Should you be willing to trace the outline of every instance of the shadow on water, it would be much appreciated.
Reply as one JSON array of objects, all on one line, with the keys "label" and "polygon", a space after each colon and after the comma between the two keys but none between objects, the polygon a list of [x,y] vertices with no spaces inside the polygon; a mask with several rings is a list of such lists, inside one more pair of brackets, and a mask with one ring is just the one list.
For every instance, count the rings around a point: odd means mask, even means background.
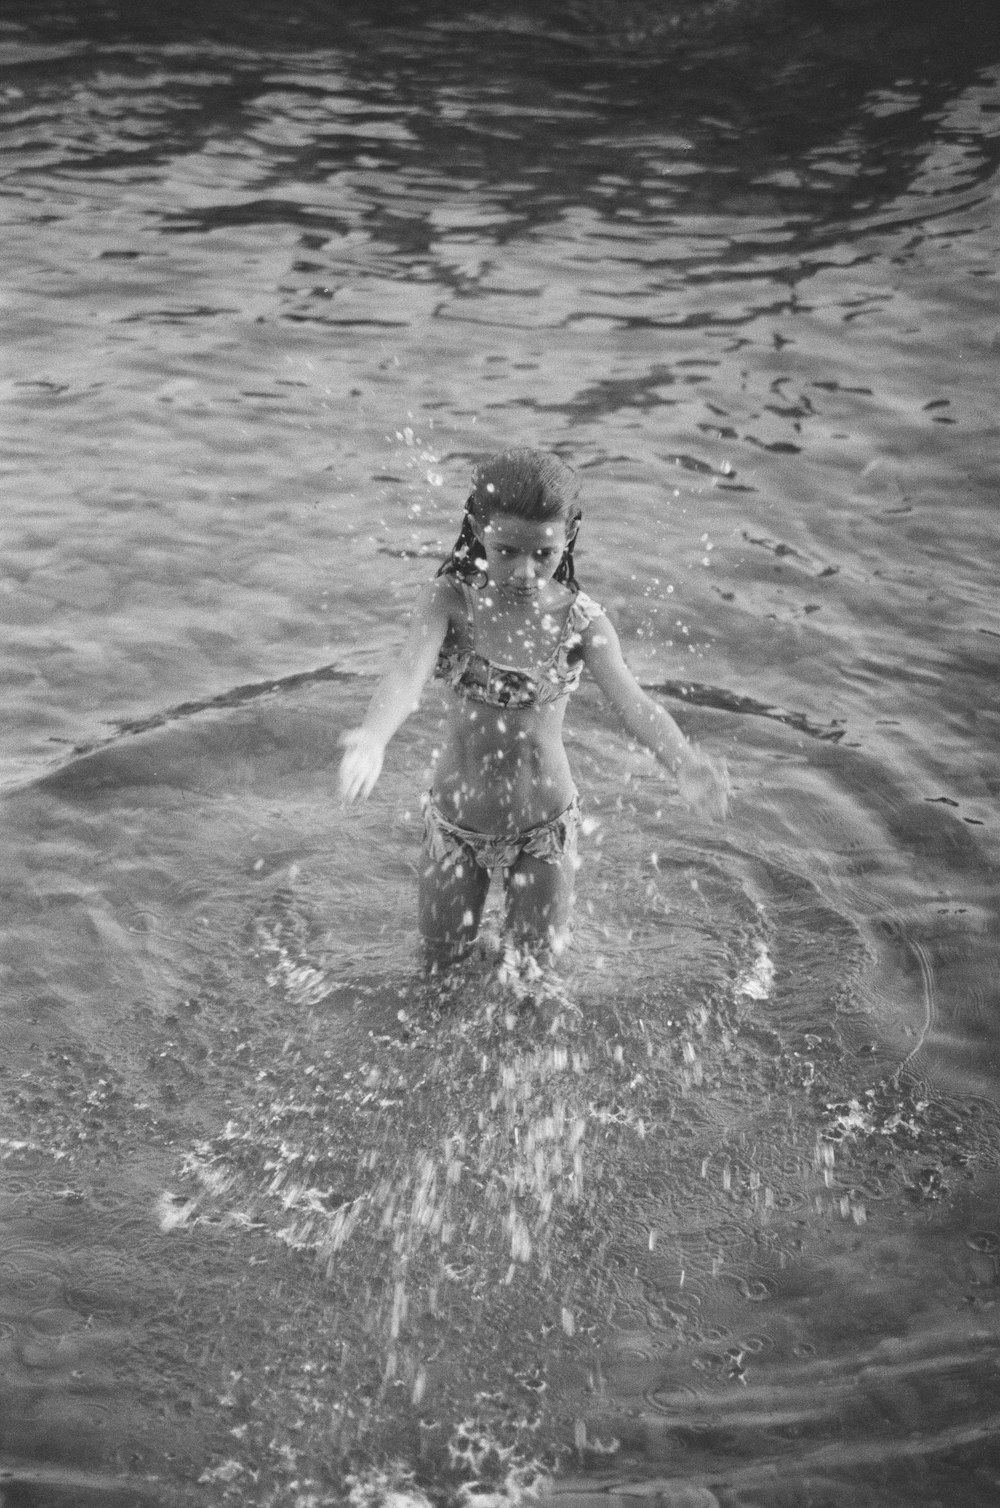
[{"label": "shadow on water", "polygon": [[[960,1479],[976,1504],[995,1493],[999,1257],[995,1108],[935,1085],[935,1039],[954,1030],[951,993],[935,973],[960,957],[961,927],[913,951],[908,876],[914,866],[951,874],[953,902],[995,902],[995,875],[977,856],[975,835],[947,809],[910,802],[855,752],[820,739],[789,745],[798,730],[751,715],[740,733],[772,742],[782,800],[764,793],[715,840],[697,832],[641,771],[620,791],[600,782],[602,722],[584,692],[575,749],[595,819],[581,875],[577,951],[560,980],[503,970],[492,929],[481,954],[445,991],[413,977],[410,911],[416,820],[391,772],[383,804],[316,830],[329,742],[327,689],[297,683],[269,701],[208,707],[84,756],[6,799],[3,1193],[5,1370],[0,1450],[33,1468],[12,1473],[11,1501],[100,1501],[113,1480],[121,1501],[322,1502],[347,1490],[372,1503],[394,1488],[447,1501],[460,1492],[516,1499],[555,1470],[561,1495],[643,1487],[673,1502],[777,1504],[821,1491],[829,1504],[937,1502]],[[423,716],[403,747],[404,765],[431,731]],[[777,819],[802,823],[794,849],[783,849]],[[801,854],[823,852],[823,869],[801,873]]]}]

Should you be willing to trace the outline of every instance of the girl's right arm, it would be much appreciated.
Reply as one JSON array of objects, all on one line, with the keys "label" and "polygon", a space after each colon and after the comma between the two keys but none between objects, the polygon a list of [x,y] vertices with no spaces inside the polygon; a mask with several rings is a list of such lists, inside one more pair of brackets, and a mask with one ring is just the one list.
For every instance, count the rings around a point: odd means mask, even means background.
[{"label": "girl's right arm", "polygon": [[341,799],[346,802],[369,796],[380,774],[386,745],[402,723],[417,708],[423,687],[434,668],[448,629],[456,598],[455,587],[450,577],[435,577],[424,589],[414,609],[404,647],[378,685],[361,724],[343,734],[340,741],[346,747],[338,774]]}]

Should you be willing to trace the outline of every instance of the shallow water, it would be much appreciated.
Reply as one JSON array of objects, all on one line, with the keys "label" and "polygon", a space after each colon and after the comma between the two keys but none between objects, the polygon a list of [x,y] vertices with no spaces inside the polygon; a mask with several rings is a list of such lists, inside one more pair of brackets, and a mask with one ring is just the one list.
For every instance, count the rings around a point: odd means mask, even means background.
[{"label": "shallow water", "polygon": [[[0,1483],[12,1502],[286,1503],[375,1502],[393,1481],[443,1500],[469,1481],[516,1498],[543,1468],[567,1498],[599,1490],[728,1505],[984,1503],[997,1500],[998,1198],[996,437],[1000,30],[986,7],[964,17],[760,6],[743,23],[709,7],[674,28],[634,6],[477,11],[467,6],[146,9],[52,3],[8,9],[1,28],[4,237],[3,794]],[[585,489],[579,576],[617,620],[631,665],[693,735],[728,758],[737,796],[726,829],[706,829],[616,730],[592,686],[575,697],[566,738],[588,814],[576,947],[560,986],[525,991],[484,954],[442,1002],[414,979],[417,808],[442,718],[437,692],[399,736],[373,802],[345,815],[331,798],[339,732],[357,717],[415,590],[453,539],[474,456],[506,443],[549,445],[580,468]]]}]

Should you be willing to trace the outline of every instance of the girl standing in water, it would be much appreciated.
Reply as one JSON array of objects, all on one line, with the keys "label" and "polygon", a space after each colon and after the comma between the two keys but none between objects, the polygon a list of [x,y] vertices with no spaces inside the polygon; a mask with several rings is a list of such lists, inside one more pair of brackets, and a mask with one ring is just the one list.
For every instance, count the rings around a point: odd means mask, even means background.
[{"label": "girl standing in water", "polygon": [[385,746],[414,709],[432,672],[450,691],[449,732],[424,803],[424,846],[419,889],[419,920],[427,965],[434,971],[463,958],[475,941],[492,874],[502,871],[508,934],[516,948],[541,961],[565,948],[571,916],[580,807],[561,736],[567,700],[586,666],[612,705],[626,733],[646,746],[675,776],[682,797],[700,814],[720,820],[726,813],[730,785],[725,766],[690,745],[668,712],[643,691],[625,665],[616,633],[599,606],[575,582],[573,552],[581,517],[576,475],[553,456],[532,450],[512,450],[489,457],[477,469],[459,537],[449,557],[419,598],[404,648],[377,688],[361,725],[345,733],[339,786],[344,802],[369,795],[380,775]]}]

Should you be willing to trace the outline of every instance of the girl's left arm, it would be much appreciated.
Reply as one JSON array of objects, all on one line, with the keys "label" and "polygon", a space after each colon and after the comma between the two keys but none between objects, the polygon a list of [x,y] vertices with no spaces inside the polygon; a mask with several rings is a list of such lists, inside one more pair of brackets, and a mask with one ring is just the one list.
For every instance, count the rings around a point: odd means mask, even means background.
[{"label": "girl's left arm", "polygon": [[726,816],[731,787],[725,763],[710,756],[688,741],[671,715],[642,689],[624,661],[617,633],[603,613],[590,624],[584,634],[584,661],[603,693],[612,704],[628,734],[640,742],[675,775],[681,797],[701,815],[718,821]]}]

